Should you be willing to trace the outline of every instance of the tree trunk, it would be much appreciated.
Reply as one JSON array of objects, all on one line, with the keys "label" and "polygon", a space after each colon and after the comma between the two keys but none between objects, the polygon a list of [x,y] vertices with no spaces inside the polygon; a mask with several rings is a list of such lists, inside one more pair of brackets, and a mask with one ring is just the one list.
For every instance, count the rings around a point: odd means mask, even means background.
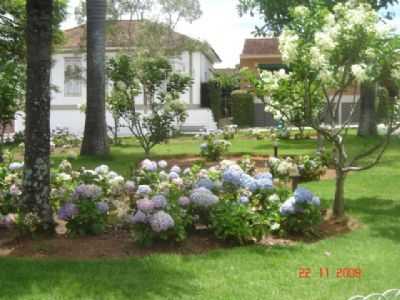
[{"label": "tree trunk", "polygon": [[333,214],[336,218],[340,218],[344,216],[345,207],[344,204],[344,185],[346,177],[346,174],[340,170],[336,169],[336,181],[335,196],[333,206]]},{"label": "tree trunk", "polygon": [[375,84],[371,82],[368,82],[361,84],[360,91],[360,112],[359,119],[358,136],[372,136],[377,134],[377,127],[375,101],[376,91]]},{"label": "tree trunk", "polygon": [[27,76],[25,134],[25,162],[23,184],[23,193],[21,205],[22,214],[34,213],[40,220],[39,230],[49,232],[53,231],[54,227],[53,214],[51,206],[49,202],[50,188],[50,165],[49,161],[50,151],[50,83],[52,28],[53,0],[28,0],[26,5],[27,13],[26,41],[27,45]]},{"label": "tree trunk", "polygon": [[87,2],[87,94],[87,103],[84,136],[81,151],[81,155],[105,155],[109,153],[107,137],[106,112],[105,105],[105,28],[106,6],[106,0],[91,0]]}]

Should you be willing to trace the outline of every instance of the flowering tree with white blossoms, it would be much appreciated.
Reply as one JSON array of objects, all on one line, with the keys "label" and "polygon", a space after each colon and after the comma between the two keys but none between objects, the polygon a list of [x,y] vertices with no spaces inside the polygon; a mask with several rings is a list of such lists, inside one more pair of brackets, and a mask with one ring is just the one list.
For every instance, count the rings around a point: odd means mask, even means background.
[{"label": "flowering tree with white blossoms", "polygon": [[[264,71],[257,82],[253,82],[257,94],[269,98],[266,105],[268,110],[290,112],[296,110],[301,111],[305,123],[313,128],[331,144],[334,150],[336,174],[336,188],[333,209],[334,217],[344,216],[344,183],[348,172],[365,170],[373,167],[379,162],[389,143],[391,134],[398,128],[399,108],[397,98],[390,97],[386,90],[387,83],[398,84],[400,77],[400,54],[396,46],[394,32],[381,21],[379,16],[369,5],[355,1],[350,1],[345,4],[337,4],[332,11],[315,6],[309,9],[301,5],[292,10],[293,22],[285,27],[279,39],[283,62],[288,66],[289,72],[274,72]],[[359,100],[357,94],[359,84],[365,81],[379,82],[380,99],[388,108],[384,121],[388,129],[385,138],[363,152],[351,157],[347,153],[345,144],[348,126],[354,116]],[[344,93],[353,90],[353,108],[348,118],[339,125],[334,121],[338,119],[340,106]],[[286,95],[293,92],[291,96]]]}]

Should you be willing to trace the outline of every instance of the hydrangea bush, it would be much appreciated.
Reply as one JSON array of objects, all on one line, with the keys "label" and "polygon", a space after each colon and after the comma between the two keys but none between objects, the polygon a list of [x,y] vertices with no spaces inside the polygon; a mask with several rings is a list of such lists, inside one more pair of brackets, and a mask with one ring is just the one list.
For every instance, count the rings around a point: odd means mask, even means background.
[{"label": "hydrangea bush", "polygon": [[231,145],[231,143],[220,136],[224,133],[218,130],[216,131],[207,131],[197,136],[197,137],[201,138],[204,142],[200,146],[200,155],[211,161],[218,161],[223,155],[227,153]]},{"label": "hydrangea bush", "polygon": [[[256,173],[247,157],[241,165],[231,161],[225,160],[214,166],[206,169],[196,165],[182,170],[179,166],[168,166],[167,162],[146,160],[142,161],[132,177],[127,179],[114,172],[106,165],[99,166],[93,170],[84,169],[74,170],[68,161],[64,161],[56,168],[52,169],[51,184],[51,202],[57,214],[55,218],[58,223],[64,222],[69,234],[77,235],[100,234],[108,229],[123,227],[131,230],[133,239],[144,246],[159,240],[183,241],[194,230],[204,229],[214,233],[217,238],[244,243],[258,240],[269,232],[280,234],[285,231],[292,232],[301,232],[317,224],[316,215],[319,211],[319,200],[309,192],[299,189],[292,197],[285,183],[267,173]],[[34,213],[18,218],[18,203],[21,193],[22,163],[15,161],[0,165],[0,224],[9,226],[16,222],[34,231],[37,219]]]},{"label": "hydrangea bush", "polygon": [[51,133],[51,142],[54,147],[58,148],[62,148],[79,147],[81,143],[81,138],[78,136],[70,132],[68,128],[56,127]]},{"label": "hydrangea bush", "polygon": [[327,169],[326,163],[321,157],[318,153],[317,155],[309,156],[307,155],[294,158],[288,157],[284,159],[276,158],[271,156],[267,161],[267,165],[274,177],[284,180],[289,180],[291,176],[298,176],[300,180],[304,182],[306,181],[319,180],[321,176],[325,174]]}]

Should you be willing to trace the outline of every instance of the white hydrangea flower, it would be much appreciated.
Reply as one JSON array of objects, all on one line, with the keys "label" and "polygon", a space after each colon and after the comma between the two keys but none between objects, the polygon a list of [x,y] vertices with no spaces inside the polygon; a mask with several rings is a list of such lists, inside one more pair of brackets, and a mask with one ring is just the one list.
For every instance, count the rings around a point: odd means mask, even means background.
[{"label": "white hydrangea flower", "polygon": [[105,175],[109,172],[109,167],[106,165],[101,165],[95,168],[95,172],[98,174]]}]

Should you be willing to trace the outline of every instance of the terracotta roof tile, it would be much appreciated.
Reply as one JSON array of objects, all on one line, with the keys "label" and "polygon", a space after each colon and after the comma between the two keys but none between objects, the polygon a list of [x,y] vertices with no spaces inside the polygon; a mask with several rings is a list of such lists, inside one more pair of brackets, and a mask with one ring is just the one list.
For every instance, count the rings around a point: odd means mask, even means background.
[{"label": "terracotta roof tile", "polygon": [[246,39],[244,45],[244,47],[242,53],[243,56],[250,55],[280,55],[279,47],[279,43],[278,39],[274,38],[257,38],[253,39]]},{"label": "terracotta roof tile", "polygon": [[[136,38],[141,26],[143,26],[143,21],[137,21],[122,20],[118,21],[108,21],[106,29],[106,48],[134,46]],[[77,49],[86,47],[86,26],[85,24],[64,31],[65,42],[60,46],[65,49]],[[189,43],[199,43],[199,42],[185,35],[173,31],[172,37],[175,45],[183,44],[189,41]],[[207,44],[203,51],[205,55],[215,62],[220,62],[221,60],[213,48]]]}]

